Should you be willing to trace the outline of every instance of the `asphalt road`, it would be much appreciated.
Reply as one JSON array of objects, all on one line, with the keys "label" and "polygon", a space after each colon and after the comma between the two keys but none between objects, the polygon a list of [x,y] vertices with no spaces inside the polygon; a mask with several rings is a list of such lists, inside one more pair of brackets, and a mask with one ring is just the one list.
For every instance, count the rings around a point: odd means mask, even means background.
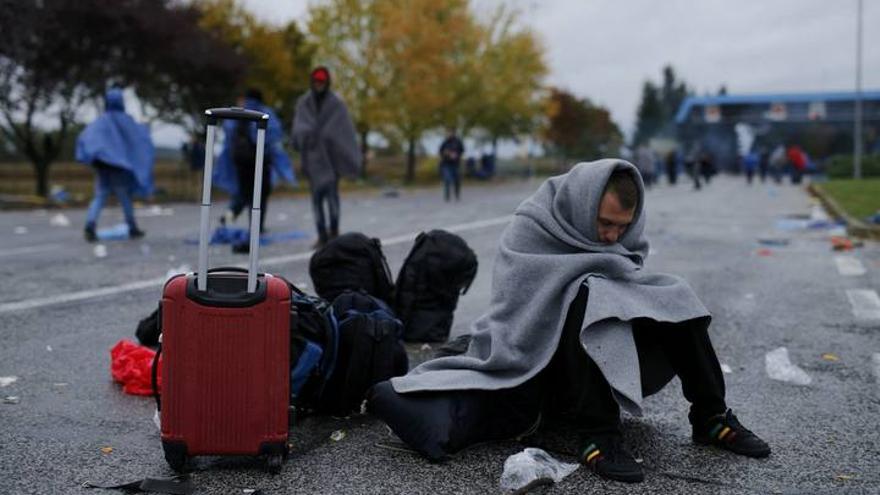
[{"label": "asphalt road", "polygon": [[[676,382],[646,401],[644,418],[625,418],[626,441],[647,468],[647,482],[636,486],[604,481],[582,468],[542,493],[880,493],[880,311],[871,311],[871,293],[880,286],[880,247],[873,242],[846,254],[831,251],[827,230],[784,230],[776,223],[787,214],[809,215],[814,207],[805,192],[792,186],[746,185],[738,180],[721,178],[699,193],[684,185],[658,187],[648,193],[648,234],[653,246],[647,269],[680,274],[690,282],[715,316],[711,332],[720,359],[727,367],[728,401],[744,424],[769,441],[774,451],[768,460],[751,460],[691,444],[686,405]],[[198,211],[195,205],[180,204],[140,210],[145,240],[105,242],[105,258],[82,240],[83,210],[63,211],[71,226],[51,226],[55,211],[0,212],[0,376],[17,378],[0,390],[0,408],[0,493],[87,493],[83,481],[109,482],[172,474],[163,457],[150,399],[124,395],[109,377],[109,350],[120,338],[134,338],[135,323],[155,306],[165,273],[195,265],[195,247],[184,241],[196,237]],[[199,494],[233,494],[258,487],[267,493],[497,493],[504,460],[524,447],[512,441],[476,447],[443,464],[432,464],[412,455],[379,449],[374,444],[392,439],[382,423],[366,416],[343,419],[309,419],[291,431],[294,453],[279,476],[264,474],[261,463],[244,459],[200,459],[192,476]],[[396,198],[364,194],[343,199],[343,230],[359,230],[385,240],[385,252],[395,273],[419,230],[450,227],[464,237],[478,254],[481,269],[471,290],[461,301],[453,333],[463,332],[488,304],[494,247],[508,215],[539,184],[535,181],[466,188],[461,204],[443,204],[438,191],[406,191]],[[307,286],[307,259],[311,239],[272,244],[261,250],[266,269]],[[311,213],[306,200],[273,200],[267,225],[277,234],[300,229],[311,235]],[[792,361],[812,378],[805,387],[768,377],[765,354],[784,345]],[[574,462],[563,452],[577,448],[564,431],[551,431],[537,438],[561,460]],[[245,262],[219,246],[212,250],[211,265]],[[122,219],[117,209],[106,210],[101,225],[113,225]],[[432,351],[412,348],[416,362]],[[347,433],[339,442],[329,438],[336,429]],[[782,246],[759,245],[758,238],[786,244]]]}]

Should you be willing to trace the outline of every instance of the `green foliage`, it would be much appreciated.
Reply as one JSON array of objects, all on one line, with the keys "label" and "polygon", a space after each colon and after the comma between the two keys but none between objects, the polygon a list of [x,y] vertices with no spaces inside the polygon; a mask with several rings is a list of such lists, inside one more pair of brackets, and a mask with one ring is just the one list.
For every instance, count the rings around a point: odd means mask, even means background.
[{"label": "green foliage", "polygon": [[[853,155],[837,155],[828,160],[825,171],[829,177],[834,178],[847,179],[853,177]],[[864,155],[862,159],[862,177],[880,177],[880,155],[874,154],[872,155]]]},{"label": "green foliage", "polygon": [[[654,137],[672,137],[674,133],[674,117],[680,105],[691,92],[683,81],[678,79],[673,68],[668,65],[663,68],[663,82],[659,86],[650,81],[645,81],[643,86],[641,99],[638,107],[636,129],[633,141],[635,145],[643,144]],[[726,94],[726,86],[722,86],[722,91]]]},{"label": "green foliage", "polygon": [[182,123],[193,122],[193,114],[204,108],[205,99],[225,92],[234,85],[243,66],[241,58],[218,38],[198,27],[200,12],[193,6],[165,0],[131,0],[110,5],[104,0],[58,0],[38,2],[0,0],[0,134],[34,166],[38,195],[45,196],[48,191],[48,170],[66,145],[82,107],[87,103],[97,101],[109,85],[118,84],[133,87],[139,94],[145,110],[152,110],[152,116]]}]

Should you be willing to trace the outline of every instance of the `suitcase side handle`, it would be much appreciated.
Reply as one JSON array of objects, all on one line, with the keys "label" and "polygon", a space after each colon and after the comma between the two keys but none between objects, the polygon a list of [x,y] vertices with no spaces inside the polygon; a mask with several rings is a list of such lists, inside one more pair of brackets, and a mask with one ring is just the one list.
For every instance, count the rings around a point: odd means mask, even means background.
[{"label": "suitcase side handle", "polygon": [[253,196],[251,215],[247,292],[255,293],[257,284],[257,265],[259,246],[262,186],[265,140],[270,115],[265,113],[236,107],[228,108],[213,108],[205,111],[207,126],[202,201],[200,207],[200,222],[198,256],[197,289],[202,292],[207,290],[209,229],[210,225],[211,193],[213,174],[214,150],[217,124],[220,119],[248,121],[257,123],[257,134]]}]

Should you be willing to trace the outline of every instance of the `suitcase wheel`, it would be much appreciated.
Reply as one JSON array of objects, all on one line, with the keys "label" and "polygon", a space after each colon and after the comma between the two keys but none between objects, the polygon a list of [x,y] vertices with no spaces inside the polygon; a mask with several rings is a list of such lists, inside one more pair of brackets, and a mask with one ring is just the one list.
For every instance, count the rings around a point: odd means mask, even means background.
[{"label": "suitcase wheel", "polygon": [[284,459],[284,456],[280,454],[274,454],[267,456],[267,467],[268,471],[272,474],[279,474],[281,471]]}]

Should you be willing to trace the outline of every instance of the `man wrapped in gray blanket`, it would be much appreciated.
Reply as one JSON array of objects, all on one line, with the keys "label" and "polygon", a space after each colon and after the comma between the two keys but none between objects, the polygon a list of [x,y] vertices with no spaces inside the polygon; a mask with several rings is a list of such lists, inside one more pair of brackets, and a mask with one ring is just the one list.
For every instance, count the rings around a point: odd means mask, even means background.
[{"label": "man wrapped in gray blanket", "polygon": [[474,443],[516,437],[539,427],[543,418],[564,418],[580,437],[581,461],[602,477],[627,482],[643,481],[643,471],[621,444],[620,408],[640,416],[643,397],[657,392],[676,375],[680,378],[684,397],[689,401],[693,441],[752,457],[768,457],[771,447],[742,425],[726,406],[724,378],[707,332],[711,316],[687,283],[677,276],[645,272],[643,265],[649,251],[645,237],[645,199],[643,182],[635,166],[623,160],[608,159],[575,165],[569,173],[549,179],[516,209],[514,219],[503,233],[493,273],[492,296],[488,312],[473,324],[471,343],[464,354],[433,359],[412,370],[409,374],[376,385],[369,396],[369,410],[386,422],[403,441],[432,460],[440,460]]}]

